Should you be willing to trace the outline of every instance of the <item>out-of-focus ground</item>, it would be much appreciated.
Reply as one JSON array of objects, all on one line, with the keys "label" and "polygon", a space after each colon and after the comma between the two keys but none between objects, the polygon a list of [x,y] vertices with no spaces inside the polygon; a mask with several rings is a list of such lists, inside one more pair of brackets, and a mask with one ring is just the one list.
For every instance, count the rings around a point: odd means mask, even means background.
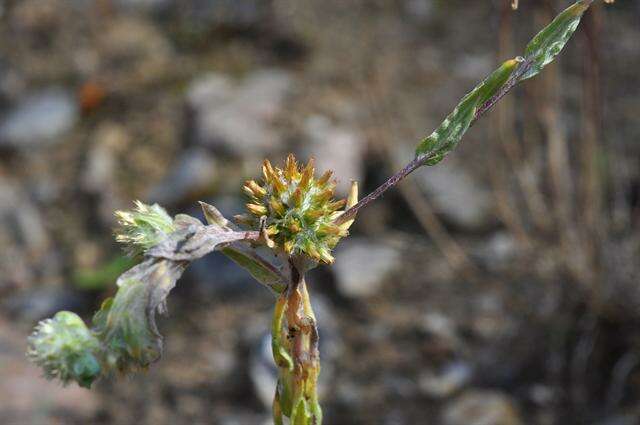
[{"label": "out-of-focus ground", "polygon": [[[26,337],[36,322],[64,308],[89,317],[101,300],[113,292],[115,277],[129,264],[111,238],[115,209],[130,208],[133,199],[160,203],[171,212],[198,213],[196,200],[211,202],[229,216],[243,209],[239,188],[245,178],[256,177],[262,157],[279,163],[290,150],[336,172],[342,192],[354,178],[366,194],[412,156],[413,147],[439,123],[461,96],[501,61],[519,53],[529,37],[570,1],[523,0],[515,13],[505,1],[375,0],[95,0],[0,0],[0,422],[4,424],[267,424],[274,377],[266,341],[273,297],[227,260],[213,255],[194,264],[169,299],[170,316],[159,323],[167,348],[163,359],[141,375],[99,382],[92,391],[46,382],[25,357]],[[318,268],[309,279],[321,327],[323,403],[326,424],[417,424],[469,425],[570,424],[627,425],[640,423],[640,120],[640,2],[618,0],[613,6],[595,6],[559,60],[534,81],[527,82],[472,129],[457,150],[436,167],[420,170],[359,215],[351,237],[337,248],[335,266]]]}]

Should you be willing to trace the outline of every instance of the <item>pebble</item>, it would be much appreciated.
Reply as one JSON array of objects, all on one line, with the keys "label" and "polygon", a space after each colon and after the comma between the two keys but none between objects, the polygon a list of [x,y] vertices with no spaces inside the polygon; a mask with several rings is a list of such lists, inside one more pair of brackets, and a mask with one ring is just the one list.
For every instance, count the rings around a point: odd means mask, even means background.
[{"label": "pebble", "polygon": [[473,250],[473,254],[490,269],[494,270],[509,266],[510,261],[514,259],[518,254],[518,244],[515,238],[511,233],[504,231],[500,231],[491,235],[478,246],[477,248]]},{"label": "pebble", "polygon": [[224,153],[247,158],[257,156],[262,157],[269,153],[277,152],[283,145],[284,141],[274,126],[274,121],[283,108],[285,98],[292,88],[292,78],[287,72],[274,69],[266,69],[253,72],[238,82],[234,82],[229,76],[214,73],[203,76],[194,81],[188,91],[187,100],[193,115],[193,133],[197,143]]},{"label": "pebble", "polygon": [[196,147],[184,151],[176,160],[174,164],[167,174],[165,178],[151,189],[147,197],[150,202],[156,202],[162,205],[174,205],[184,200],[188,200],[190,196],[194,196],[211,191],[217,175],[217,168],[214,159],[205,149]]},{"label": "pebble", "polygon": [[609,416],[599,422],[595,425],[637,425],[640,421],[640,415],[636,413],[631,413],[627,414],[617,414]]},{"label": "pebble", "polygon": [[451,158],[447,158],[436,166],[428,168],[416,174],[416,178],[421,188],[426,194],[428,200],[439,214],[446,220],[459,227],[470,230],[484,227],[492,221],[492,198],[490,192],[482,186],[463,168],[455,163]]},{"label": "pebble", "polygon": [[422,372],[419,377],[419,387],[423,394],[435,399],[440,399],[448,397],[459,391],[468,383],[472,376],[472,368],[468,363],[461,361],[454,361],[445,365],[438,370],[430,370]]},{"label": "pebble", "polygon": [[267,23],[272,23],[273,15],[272,11],[273,6],[271,1],[257,0],[211,0],[207,1],[197,0],[119,0],[136,3],[148,3],[172,2],[171,12],[184,25],[190,25],[190,32],[206,29],[243,28],[259,28]]},{"label": "pebble", "polygon": [[75,291],[58,287],[51,287],[44,286],[20,292],[9,297],[0,304],[4,310],[14,317],[17,317],[26,322],[33,323],[52,316],[59,311],[65,310],[72,311],[77,311],[86,307],[86,297]]},{"label": "pebble", "polygon": [[0,145],[23,149],[53,145],[65,140],[62,136],[74,126],[78,119],[78,109],[74,98],[71,93],[61,88],[51,88],[29,95],[20,101],[5,117],[0,123]]},{"label": "pebble", "polygon": [[115,3],[124,8],[129,9],[129,8],[134,9],[152,12],[161,11],[166,8],[175,1],[171,0],[116,0]]},{"label": "pebble", "polygon": [[368,240],[364,238],[352,237],[339,245],[335,252],[336,259],[333,269],[335,274],[338,291],[344,296],[352,298],[364,298],[376,294],[389,276],[401,266],[401,255],[397,249],[381,243]]},{"label": "pebble", "polygon": [[251,277],[249,273],[230,259],[220,253],[215,252],[192,263],[185,273],[184,279],[194,282],[194,289],[199,296],[208,299],[223,296],[254,297],[259,294],[268,293],[264,288]]},{"label": "pebble", "polygon": [[442,412],[441,423],[444,425],[522,425],[523,423],[517,406],[513,400],[506,395],[499,392],[486,390],[473,390],[465,393],[460,396],[447,405]]},{"label": "pebble", "polygon": [[327,117],[316,115],[308,118],[305,122],[305,134],[308,141],[305,145],[304,156],[315,158],[317,170],[332,170],[337,181],[337,193],[344,196],[348,193],[352,180],[362,182],[364,177],[363,157],[366,146],[364,138],[355,131],[350,128],[334,125]]},{"label": "pebble", "polygon": [[[162,31],[150,22],[136,17],[135,13],[129,13],[107,20],[105,29],[98,34],[99,40],[95,43],[99,48],[95,61],[89,59],[86,72],[93,72],[98,73],[102,79],[109,82],[109,86],[128,95],[127,89],[160,82],[167,83],[164,79],[171,70],[172,61],[178,61],[171,45]],[[149,90],[148,95],[154,94],[155,90]]]},{"label": "pebble", "polygon": [[55,280],[55,276],[60,270],[59,253],[50,249],[51,241],[40,210],[24,193],[25,192],[17,182],[0,178],[0,246],[3,246],[0,250],[0,290],[14,286],[19,287],[31,284],[42,275],[51,280]]}]

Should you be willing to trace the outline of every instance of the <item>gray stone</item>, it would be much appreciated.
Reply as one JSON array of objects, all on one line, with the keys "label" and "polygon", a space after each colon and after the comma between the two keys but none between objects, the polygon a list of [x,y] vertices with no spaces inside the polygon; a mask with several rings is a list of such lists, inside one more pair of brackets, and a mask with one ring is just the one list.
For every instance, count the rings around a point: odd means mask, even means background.
[{"label": "gray stone", "polygon": [[47,249],[49,245],[48,237],[40,212],[20,190],[17,182],[5,181],[0,180],[0,240],[7,239],[13,240],[15,244],[20,246],[26,249],[29,255],[38,255]]},{"label": "gray stone", "polygon": [[171,44],[166,38],[163,32],[149,21],[130,13],[120,15],[106,22],[105,29],[98,34],[97,47],[97,57],[87,61],[85,72],[97,72],[113,86],[118,88],[126,93],[128,88],[138,88],[142,85],[159,83],[166,84],[165,78],[170,74],[177,60]]},{"label": "gray stone", "polygon": [[523,423],[518,408],[513,400],[508,396],[496,391],[489,391],[473,390],[465,393],[454,400],[443,409],[441,421],[443,425],[520,425]]},{"label": "gray stone", "polygon": [[26,322],[35,322],[50,317],[59,311],[65,310],[76,311],[86,306],[86,298],[77,292],[70,290],[57,287],[42,287],[22,292],[7,298],[2,304],[3,309],[13,316],[17,317]]},{"label": "gray stone", "polygon": [[[167,10],[182,30],[186,31],[193,36],[202,38],[210,37],[211,30],[235,28],[243,29],[249,27],[254,31],[274,24],[273,1],[268,0],[139,0],[119,0],[120,2],[133,3],[171,3]],[[156,5],[157,9],[165,5]],[[282,28],[282,23],[278,26]]]},{"label": "gray stone", "polygon": [[130,139],[128,133],[124,127],[114,123],[104,123],[99,126],[91,137],[91,145],[87,153],[86,163],[83,170],[81,183],[84,190],[96,196],[98,204],[96,210],[99,217],[105,225],[114,226],[114,216],[113,211],[124,208],[129,208],[129,203],[124,201],[125,197],[121,195],[116,179],[118,168],[118,155],[128,146]]},{"label": "gray stone", "polygon": [[421,321],[420,320],[421,329],[427,333],[444,340],[454,341],[458,339],[456,326],[451,318],[437,311],[431,311],[424,314]]},{"label": "gray stone", "polygon": [[124,128],[116,124],[110,123],[100,125],[92,137],[93,141],[92,145],[88,152],[86,164],[82,177],[82,185],[88,192],[99,194],[114,184],[114,174],[117,168],[117,153],[124,148],[128,144],[129,138]]},{"label": "gray stone", "polygon": [[230,259],[219,253],[213,253],[192,263],[185,273],[184,278],[186,282],[188,280],[193,282],[193,287],[197,294],[202,297],[209,298],[220,297],[221,295],[243,297],[254,297],[262,294],[267,295],[267,290],[263,288],[260,284],[256,283],[249,273]]},{"label": "gray stone", "polygon": [[450,396],[459,391],[467,384],[472,376],[472,368],[468,363],[461,361],[453,361],[436,370],[431,370],[423,371],[419,377],[419,387],[423,394],[436,399],[444,398]]},{"label": "gray stone", "polygon": [[211,190],[217,174],[217,168],[214,159],[205,149],[199,148],[192,148],[183,152],[162,181],[151,189],[147,197],[149,201],[167,205],[175,204],[186,199],[191,195],[195,195],[206,192]]},{"label": "gray stone", "polygon": [[282,146],[283,141],[273,124],[275,119],[281,111],[286,95],[291,91],[292,79],[288,72],[277,70],[262,70],[253,72],[237,83],[227,76],[219,74],[209,74],[198,79],[190,87],[188,93],[188,102],[193,113],[193,133],[197,143],[240,157],[264,156],[268,152],[278,151]]},{"label": "gray stone", "polygon": [[341,294],[348,297],[357,298],[371,296],[377,292],[390,274],[400,268],[401,256],[398,250],[390,246],[377,242],[370,241],[363,238],[350,238],[339,245],[335,252],[336,260],[333,268],[338,289]]},{"label": "gray stone", "polygon": [[455,163],[450,157],[434,167],[430,167],[417,174],[416,178],[421,188],[428,195],[428,201],[432,204],[436,211],[453,224],[465,228],[472,229],[486,226],[492,219],[492,199],[488,190],[478,182],[462,168]]},{"label": "gray stone", "polygon": [[430,18],[433,13],[434,5],[432,0],[404,0],[404,8],[407,13],[411,16],[415,18],[420,20],[424,20]]},{"label": "gray stone", "polygon": [[490,269],[498,269],[509,265],[510,260],[513,260],[519,253],[518,244],[514,236],[510,232],[500,231],[491,235],[478,246],[474,248],[473,253],[476,257]]},{"label": "gray stone", "polygon": [[3,246],[0,250],[0,289],[14,286],[19,287],[32,282],[42,274],[48,278],[57,273],[60,266],[56,251],[50,249],[51,244],[44,220],[40,211],[25,194],[17,182],[0,179],[0,246]]},{"label": "gray stone", "polygon": [[534,384],[528,389],[528,395],[531,401],[537,405],[541,406],[550,405],[561,396],[556,389],[550,386],[540,383]]},{"label": "gray stone", "polygon": [[503,263],[513,258],[517,251],[517,243],[512,234],[505,232],[500,232],[491,236],[486,247],[487,248],[486,252],[490,254],[494,261],[499,263]]},{"label": "gray stone", "polygon": [[240,410],[241,411],[224,412],[216,415],[216,420],[212,423],[216,423],[222,425],[268,425],[273,423],[267,415],[247,412]]},{"label": "gray stone", "polygon": [[349,191],[351,179],[362,182],[364,176],[363,157],[366,146],[364,138],[355,131],[349,128],[335,125],[327,118],[323,116],[312,116],[305,121],[305,132],[307,139],[304,149],[304,155],[308,157],[314,157],[318,170],[332,170],[338,183],[337,190],[339,194],[344,195]]},{"label": "gray stone", "polygon": [[640,415],[636,413],[621,414],[619,413],[605,418],[600,421],[598,421],[596,425],[634,425],[639,423],[640,419]]},{"label": "gray stone", "polygon": [[74,97],[68,92],[60,88],[50,88],[31,95],[19,102],[5,117],[0,123],[0,145],[23,148],[30,148],[55,144],[63,140],[62,136],[72,128],[78,119],[78,109]]},{"label": "gray stone", "polygon": [[174,0],[116,0],[115,3],[122,7],[126,8],[139,9],[147,11],[156,11],[164,9],[168,7]]}]

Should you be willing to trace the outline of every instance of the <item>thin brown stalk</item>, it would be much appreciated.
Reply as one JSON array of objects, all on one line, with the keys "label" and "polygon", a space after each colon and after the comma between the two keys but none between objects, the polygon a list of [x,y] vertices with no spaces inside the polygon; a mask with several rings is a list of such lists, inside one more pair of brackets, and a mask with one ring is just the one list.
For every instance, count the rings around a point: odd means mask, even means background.
[{"label": "thin brown stalk", "polygon": [[[503,153],[509,168],[515,176],[516,184],[523,195],[524,203],[533,224],[540,229],[545,229],[549,227],[548,210],[542,194],[538,188],[535,179],[531,179],[527,174],[527,170],[523,168],[524,153],[521,147],[522,142],[515,131],[514,98],[506,97],[501,103],[496,106],[495,114],[490,117],[493,123],[489,129],[492,140],[496,140]],[[496,178],[497,174],[505,174],[494,169],[490,171],[492,184],[496,193],[496,198],[502,203],[498,205],[498,213],[505,224],[518,238],[521,242],[531,246],[530,236],[525,229],[516,207],[508,195],[508,178]],[[500,18],[498,58],[513,56],[513,38],[512,19],[513,13],[508,4],[504,3],[501,11]]]},{"label": "thin brown stalk", "polygon": [[378,198],[390,188],[394,186],[416,169],[425,164],[430,159],[427,155],[423,157],[418,157],[413,160],[398,172],[389,178],[371,193],[362,199],[355,205],[349,209],[336,220],[336,224],[341,224],[354,217],[359,210]]},{"label": "thin brown stalk", "polygon": [[[560,113],[560,99],[558,95],[561,86],[560,75],[557,67],[551,67],[539,80],[543,86],[545,96],[539,110],[540,119],[546,133],[547,141],[547,161],[549,166],[555,218],[558,226],[557,231],[567,270],[583,283],[587,283],[589,271],[585,261],[582,238],[575,224],[575,213],[572,207],[575,193],[569,158],[569,150],[567,138],[559,119]],[[540,17],[539,21],[548,21],[550,13],[543,13]]]},{"label": "thin brown stalk", "polygon": [[585,18],[584,27],[584,69],[581,136],[581,154],[582,182],[581,193],[584,216],[583,221],[592,238],[596,236],[603,223],[602,210],[602,196],[601,177],[599,171],[599,156],[602,124],[600,82],[600,70],[601,64],[599,48],[601,9],[597,8]]},{"label": "thin brown stalk", "polygon": [[453,270],[461,271],[465,276],[470,278],[477,272],[477,268],[471,261],[464,250],[448,232],[436,215],[424,196],[413,181],[407,181],[398,186],[399,191],[413,212],[419,223],[431,238],[442,253]]},{"label": "thin brown stalk", "polygon": [[600,9],[598,8],[586,17],[584,24],[584,67],[581,134],[581,148],[580,152],[581,168],[581,185],[580,190],[583,212],[581,220],[583,239],[583,248],[592,281],[591,289],[593,302],[598,303],[602,301],[601,289],[598,278],[599,268],[598,241],[602,240],[602,230],[605,224],[605,220],[602,212],[602,197],[601,176],[599,171],[602,118],[601,114],[600,71],[599,39],[600,35]]}]

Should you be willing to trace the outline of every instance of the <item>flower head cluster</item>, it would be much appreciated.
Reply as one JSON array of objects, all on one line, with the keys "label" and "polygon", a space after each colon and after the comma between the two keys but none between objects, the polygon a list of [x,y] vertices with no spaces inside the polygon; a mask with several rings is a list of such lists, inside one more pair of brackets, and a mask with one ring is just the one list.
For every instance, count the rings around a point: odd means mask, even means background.
[{"label": "flower head cluster", "polygon": [[139,201],[135,201],[135,210],[131,211],[116,211],[115,215],[119,225],[120,226],[116,233],[116,241],[126,245],[129,253],[133,255],[142,253],[158,243],[176,229],[173,220],[164,209],[157,204],[147,205]]},{"label": "flower head cluster", "polygon": [[246,205],[249,214],[235,216],[238,222],[256,229],[263,225],[268,235],[278,248],[291,255],[305,254],[319,262],[332,263],[334,259],[331,252],[340,239],[348,234],[349,222],[339,225],[334,222],[343,212],[342,208],[353,205],[357,197],[357,184],[353,184],[349,199],[334,200],[334,192],[336,184],[332,177],[332,172],[328,171],[318,178],[314,177],[315,172],[313,158],[304,166],[299,165],[293,155],[288,155],[283,168],[273,167],[268,160],[264,160],[262,185],[254,180],[246,181],[243,190],[250,200]]},{"label": "flower head cluster", "polygon": [[41,321],[28,339],[29,345],[28,356],[35,363],[43,368],[45,375],[48,379],[58,378],[64,385],[75,380],[80,385],[87,388],[91,386],[92,382],[101,375],[101,366],[98,359],[100,347],[99,341],[87,327],[80,317],[73,313],[66,311],[60,311],[52,318]]}]

